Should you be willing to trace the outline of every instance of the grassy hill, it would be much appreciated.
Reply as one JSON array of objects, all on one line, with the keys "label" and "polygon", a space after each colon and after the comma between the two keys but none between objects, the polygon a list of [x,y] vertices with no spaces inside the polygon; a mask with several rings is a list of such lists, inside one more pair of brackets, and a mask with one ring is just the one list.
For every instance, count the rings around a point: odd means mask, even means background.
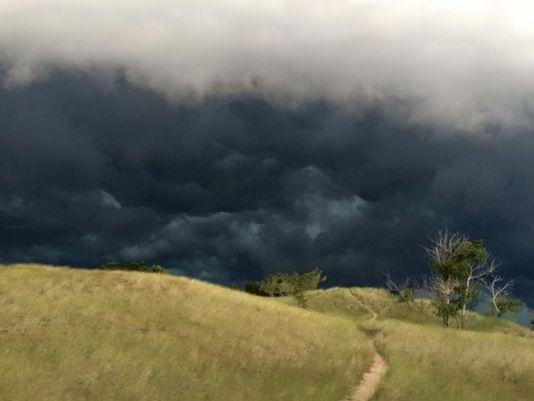
[{"label": "grassy hill", "polygon": [[297,308],[236,291],[185,278],[143,273],[95,271],[22,265],[0,267],[0,401],[36,400],[42,401],[85,400],[136,400],[225,401],[340,400],[358,380],[371,362],[374,353],[372,343],[351,321]]},{"label": "grassy hill", "polygon": [[[375,396],[374,401],[478,401],[534,401],[534,334],[512,323],[471,314],[467,331],[441,328],[424,300],[413,310],[399,303],[384,290],[367,288],[338,288],[310,293],[308,311],[295,307],[291,298],[267,299],[189,279],[155,274],[95,271],[27,265],[0,266],[0,399],[12,401],[27,400],[176,400],[259,401],[342,400],[368,369],[377,349],[386,359],[390,367]],[[369,320],[376,312],[378,319]]]},{"label": "grassy hill", "polygon": [[[433,314],[429,301],[417,300],[412,309],[395,300],[386,290],[373,288],[334,288],[309,294],[309,307],[327,314],[344,317],[354,321],[365,332],[374,338],[376,347],[387,358],[390,368],[373,399],[374,401],[534,401],[534,332],[507,320],[486,317],[473,313],[469,315],[467,330],[443,329]],[[367,322],[372,311],[378,315],[377,321]],[[287,298],[280,301],[292,305],[293,300]]]}]

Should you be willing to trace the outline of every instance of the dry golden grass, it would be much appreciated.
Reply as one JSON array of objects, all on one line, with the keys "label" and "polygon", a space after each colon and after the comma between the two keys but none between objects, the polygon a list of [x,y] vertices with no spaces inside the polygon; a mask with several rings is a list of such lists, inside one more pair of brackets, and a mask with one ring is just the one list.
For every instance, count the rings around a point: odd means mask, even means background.
[{"label": "dry golden grass", "polygon": [[[469,314],[468,329],[464,331],[442,328],[428,301],[417,301],[412,308],[400,303],[385,290],[370,288],[333,288],[328,290],[309,293],[309,304],[311,308],[327,313],[348,318],[360,325],[367,334],[374,337],[377,348],[386,359],[390,367],[373,400],[379,401],[534,401],[534,332],[506,320],[485,317],[474,313]],[[369,309],[379,314],[378,320],[371,323]],[[289,298],[282,302],[293,303]]]},{"label": "dry golden grass", "polygon": [[[335,316],[343,317],[358,322],[366,321],[371,317],[373,312],[378,313],[378,320],[393,319],[425,325],[441,327],[441,320],[435,316],[433,307],[428,299],[418,299],[409,307],[405,304],[400,302],[385,289],[357,287],[350,288],[337,287],[324,290],[311,291],[307,294],[309,309]],[[466,326],[467,330],[505,333],[534,339],[534,332],[509,320],[484,316],[469,311]],[[279,302],[295,306],[294,300],[290,297],[276,298]]]},{"label": "dry golden grass", "polygon": [[0,266],[0,400],[19,401],[107,400],[260,401],[340,400],[359,379],[373,358],[372,344],[351,321],[300,309],[194,280],[155,274],[95,271],[27,265]]},{"label": "dry golden grass", "polygon": [[[97,271],[24,265],[0,266],[0,400],[19,401],[23,400],[56,401],[76,400],[299,401],[337,401],[343,399],[369,366],[374,354],[373,341],[390,367],[373,401],[534,401],[534,334],[512,323],[471,314],[467,331],[441,328],[428,303],[423,303],[421,311],[411,309],[398,302],[384,290],[367,288],[337,288],[309,293],[309,311],[294,307],[292,298],[267,299],[189,279],[153,274]],[[379,313],[377,321],[369,322],[373,312]]]},{"label": "dry golden grass", "polygon": [[534,339],[507,334],[456,330],[390,320],[374,323],[373,328],[377,334],[377,343],[380,350],[387,358],[390,368],[376,396],[374,401],[416,401],[420,400],[445,401],[534,401]]}]

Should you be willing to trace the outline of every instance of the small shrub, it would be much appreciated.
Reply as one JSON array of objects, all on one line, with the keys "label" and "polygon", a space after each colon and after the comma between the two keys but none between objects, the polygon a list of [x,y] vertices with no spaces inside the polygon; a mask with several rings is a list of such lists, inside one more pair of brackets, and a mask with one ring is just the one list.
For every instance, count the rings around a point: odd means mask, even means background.
[{"label": "small shrub", "polygon": [[153,273],[166,274],[170,274],[169,270],[162,266],[157,264],[154,264],[149,268],[149,272]]},{"label": "small shrub", "polygon": [[257,281],[252,281],[254,282],[250,282],[245,285],[245,292],[249,293],[254,295],[266,297],[270,295],[262,289],[262,283]]}]

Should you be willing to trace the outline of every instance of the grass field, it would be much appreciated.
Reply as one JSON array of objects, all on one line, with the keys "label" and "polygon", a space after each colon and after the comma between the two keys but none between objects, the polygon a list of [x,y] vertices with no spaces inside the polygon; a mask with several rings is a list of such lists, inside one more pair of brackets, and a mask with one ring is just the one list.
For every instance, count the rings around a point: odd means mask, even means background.
[{"label": "grass field", "polygon": [[474,401],[534,401],[534,339],[507,334],[469,331],[447,330],[433,326],[424,326],[393,320],[386,320],[376,324],[378,349],[388,357],[390,369],[376,396],[376,401],[405,401],[412,400],[455,401],[459,400]]},{"label": "grass field", "polygon": [[94,271],[33,266],[0,267],[0,401],[124,400],[237,401],[340,400],[358,380],[371,362],[374,351],[370,340],[350,321],[296,308],[228,289],[189,279],[156,274]]},{"label": "grass field", "polygon": [[[389,371],[372,400],[380,401],[534,401],[534,332],[506,320],[485,317],[474,313],[469,314],[467,330],[443,329],[439,321],[433,314],[429,302],[417,300],[412,308],[398,302],[385,290],[373,288],[333,288],[325,291],[316,291],[309,294],[309,307],[332,315],[347,317],[356,322],[362,330],[374,338],[377,349],[388,359]],[[378,320],[369,323],[370,310],[378,314]],[[293,304],[293,300],[288,298],[280,301]]]},{"label": "grass field", "polygon": [[[291,298],[263,298],[185,278],[143,273],[111,272],[26,265],[0,266],[0,401],[32,400],[47,401],[81,400],[294,401],[341,401],[370,365],[374,352],[379,351],[388,362],[389,370],[379,386],[373,401],[534,401],[534,333],[511,322],[469,314],[468,330],[442,329],[425,300],[411,309],[398,302],[385,290],[372,288],[337,288],[309,293],[309,310],[298,309]],[[375,312],[379,317],[370,321]]]}]

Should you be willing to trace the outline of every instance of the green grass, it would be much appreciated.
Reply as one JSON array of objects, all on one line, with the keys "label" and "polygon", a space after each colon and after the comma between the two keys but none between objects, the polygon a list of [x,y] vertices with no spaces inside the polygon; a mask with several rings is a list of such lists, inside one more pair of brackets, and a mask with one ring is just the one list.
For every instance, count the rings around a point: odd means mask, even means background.
[{"label": "green grass", "polygon": [[94,271],[36,266],[0,267],[0,401],[42,400],[146,400],[229,401],[340,400],[359,379],[372,360],[373,350],[371,341],[350,321],[296,308],[228,289],[184,278],[142,273]]}]

